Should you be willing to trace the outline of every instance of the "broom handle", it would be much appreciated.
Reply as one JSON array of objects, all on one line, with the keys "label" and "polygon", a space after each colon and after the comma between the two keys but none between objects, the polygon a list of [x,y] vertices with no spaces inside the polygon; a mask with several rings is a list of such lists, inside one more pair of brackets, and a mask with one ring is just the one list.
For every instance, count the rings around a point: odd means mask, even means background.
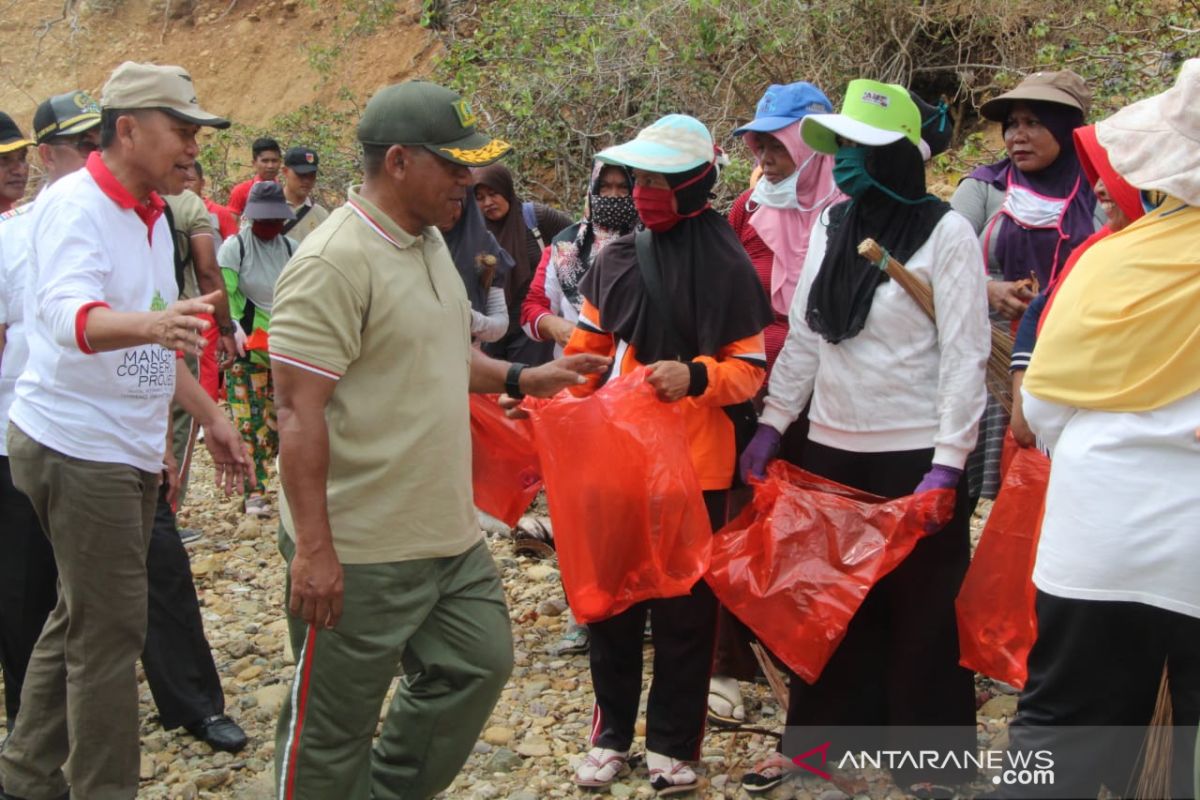
[{"label": "broom handle", "polygon": [[[887,251],[871,238],[862,240],[857,249],[859,253],[899,283],[928,316],[932,321],[936,322],[932,298],[932,290],[922,280],[908,271],[906,267],[890,255]],[[918,287],[925,290],[925,297],[918,294]]]}]

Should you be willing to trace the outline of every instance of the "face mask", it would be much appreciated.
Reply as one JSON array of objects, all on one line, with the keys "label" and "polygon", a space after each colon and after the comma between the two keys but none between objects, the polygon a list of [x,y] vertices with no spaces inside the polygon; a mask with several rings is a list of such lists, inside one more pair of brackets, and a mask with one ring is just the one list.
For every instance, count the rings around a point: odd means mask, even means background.
[{"label": "face mask", "polygon": [[797,197],[797,186],[800,170],[798,169],[787,178],[777,183],[771,183],[764,177],[758,181],[749,200],[758,205],[776,209],[799,209],[799,203]]},{"label": "face mask", "polygon": [[1074,194],[1066,198],[1053,198],[1044,196],[1014,183],[1010,183],[1002,205],[1002,212],[1027,229],[1057,229]]},{"label": "face mask", "polygon": [[835,156],[833,175],[838,186],[846,195],[858,201],[868,189],[874,188],[894,201],[906,205],[915,205],[925,202],[936,202],[937,198],[927,194],[915,199],[903,197],[888,187],[880,183],[868,173],[865,164],[869,149],[862,147],[840,147]]},{"label": "face mask", "polygon": [[638,219],[638,213],[633,197],[628,195],[613,197],[593,195],[589,198],[590,220],[596,226],[610,230],[623,231],[631,231],[636,226]]},{"label": "face mask", "polygon": [[853,199],[858,199],[876,183],[868,173],[865,164],[868,152],[866,148],[860,147],[843,147],[838,148],[834,161],[833,174],[835,181],[842,192]]},{"label": "face mask", "polygon": [[258,238],[265,241],[269,241],[282,233],[285,223],[277,220],[254,220],[251,225],[252,233]]},{"label": "face mask", "polygon": [[669,188],[651,188],[640,186],[635,186],[633,192],[633,200],[638,214],[643,222],[651,231],[661,233],[669,230],[675,226],[682,218],[674,208],[674,192]]}]

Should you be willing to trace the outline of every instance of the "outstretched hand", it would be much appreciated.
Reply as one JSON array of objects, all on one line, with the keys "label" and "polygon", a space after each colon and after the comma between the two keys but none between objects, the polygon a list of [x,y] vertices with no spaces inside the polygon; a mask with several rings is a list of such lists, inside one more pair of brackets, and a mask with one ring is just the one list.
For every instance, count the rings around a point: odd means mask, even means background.
[{"label": "outstretched hand", "polygon": [[520,389],[524,394],[535,397],[551,397],[563,389],[586,383],[586,375],[602,372],[611,364],[612,358],[590,354],[578,354],[561,358],[539,366],[526,368],[521,372],[519,380]]},{"label": "outstretched hand", "polygon": [[220,300],[222,293],[218,291],[196,298],[177,301],[156,316],[151,324],[150,333],[150,340],[166,348],[198,356],[202,353],[207,343],[203,333],[212,324],[208,321],[200,318],[199,315],[211,315],[215,309],[215,303]]}]

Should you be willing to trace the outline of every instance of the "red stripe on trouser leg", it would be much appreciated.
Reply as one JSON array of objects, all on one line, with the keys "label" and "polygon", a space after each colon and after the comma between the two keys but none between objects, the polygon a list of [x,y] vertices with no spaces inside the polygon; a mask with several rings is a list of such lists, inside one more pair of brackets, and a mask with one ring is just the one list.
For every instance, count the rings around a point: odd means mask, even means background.
[{"label": "red stripe on trouser leg", "polygon": [[285,789],[284,794],[285,800],[293,800],[295,791],[295,780],[300,743],[308,700],[315,641],[318,629],[310,624],[306,638],[302,663],[297,667],[301,670],[298,696],[293,708],[294,726],[290,739],[287,757],[286,775],[283,776]]},{"label": "red stripe on trouser leg", "polygon": [[597,738],[601,730],[601,723],[602,713],[598,703],[594,703],[593,708],[593,724],[589,740],[589,744],[595,746]]}]

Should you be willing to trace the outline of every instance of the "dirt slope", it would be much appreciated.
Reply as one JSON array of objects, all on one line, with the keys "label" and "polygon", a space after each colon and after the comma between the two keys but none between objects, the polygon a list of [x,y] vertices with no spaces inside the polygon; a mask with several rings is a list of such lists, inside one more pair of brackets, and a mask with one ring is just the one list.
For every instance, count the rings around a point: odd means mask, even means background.
[{"label": "dirt slope", "polygon": [[52,94],[79,87],[97,93],[114,66],[127,59],[184,65],[193,74],[204,107],[240,123],[258,125],[304,104],[321,103],[337,109],[348,105],[347,94],[360,101],[381,85],[426,73],[439,46],[418,23],[420,0],[402,0],[397,14],[372,35],[356,40],[325,77],[309,66],[309,48],[337,45],[353,18],[345,3],[322,0],[222,0],[169,0],[172,18],[166,19],[162,0],[69,0],[65,19],[59,0],[8,0],[0,3],[4,23],[0,32],[0,109],[10,113],[22,127],[28,126],[38,102]]}]

